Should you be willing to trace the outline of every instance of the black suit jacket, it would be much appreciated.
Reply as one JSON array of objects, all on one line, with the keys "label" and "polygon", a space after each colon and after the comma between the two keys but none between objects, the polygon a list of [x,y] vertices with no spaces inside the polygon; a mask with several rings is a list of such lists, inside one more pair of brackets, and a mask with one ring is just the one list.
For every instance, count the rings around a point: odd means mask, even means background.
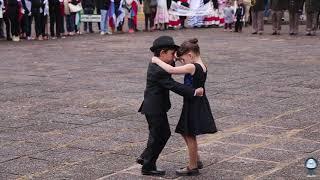
[{"label": "black suit jacket", "polygon": [[146,88],[144,92],[144,100],[139,110],[142,114],[159,114],[166,113],[171,107],[169,96],[169,90],[170,90],[182,96],[193,98],[195,90],[190,87],[177,82],[173,80],[170,74],[165,71],[155,63],[150,63],[148,67],[147,74],[147,79]]}]

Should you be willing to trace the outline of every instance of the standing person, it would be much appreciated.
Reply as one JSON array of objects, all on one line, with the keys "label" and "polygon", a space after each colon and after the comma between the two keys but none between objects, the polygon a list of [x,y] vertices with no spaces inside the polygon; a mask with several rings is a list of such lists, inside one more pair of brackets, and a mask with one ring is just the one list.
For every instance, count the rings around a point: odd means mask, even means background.
[{"label": "standing person", "polygon": [[[173,80],[170,74],[166,72],[156,64],[150,62],[147,71],[147,81],[146,88],[144,92],[144,100],[138,111],[144,114],[148,123],[149,131],[149,136],[147,146],[146,148],[137,160],[138,163],[143,165],[141,171],[143,175],[164,175],[165,171],[158,170],[156,166],[156,162],[161,152],[162,151],[171,135],[170,128],[168,121],[167,112],[171,106],[169,95],[169,90],[174,92],[187,98],[194,98],[194,95],[202,96],[203,92],[203,88],[194,89],[185,85],[183,85]],[[162,61],[166,63],[172,63],[174,58],[174,54],[178,46],[174,42],[173,38],[169,36],[162,36],[154,40],[153,45],[150,49],[154,54],[157,57]]]},{"label": "standing person", "polygon": [[219,16],[219,27],[224,27],[225,24],[224,19],[224,15],[223,11],[226,6],[228,2],[227,0],[218,0]]},{"label": "standing person", "polygon": [[135,0],[124,0],[122,6],[124,10],[125,14],[125,19],[127,19],[128,25],[128,30],[129,28],[128,32],[130,33],[134,33],[135,32],[134,28],[135,30],[134,23],[134,13],[132,5],[134,1]]},{"label": "standing person", "polygon": [[[101,15],[101,8],[99,2],[99,0],[94,0],[95,4],[96,13],[97,15]],[[98,30],[101,32],[100,22],[97,23],[98,27]]]},{"label": "standing person", "polygon": [[[186,28],[185,23],[185,22],[187,18],[186,16],[179,16],[181,27],[181,29],[185,29]],[[180,0],[182,6],[184,6],[188,8],[189,8],[189,5],[188,0]]]},{"label": "standing person", "polygon": [[108,32],[108,27],[109,23],[108,22],[108,10],[110,7],[111,1],[109,0],[96,0],[97,3],[100,9],[101,18],[100,27],[101,31],[100,33],[101,35],[105,35],[106,33],[108,34],[112,34],[109,30]]},{"label": "standing person", "polygon": [[239,3],[235,13],[236,19],[235,28],[235,32],[242,32],[242,30],[245,14],[246,11],[245,6],[242,1],[239,1]]},{"label": "standing person", "polygon": [[288,1],[286,0],[270,0],[270,6],[272,19],[273,31],[272,35],[280,35],[281,28],[282,18],[284,14],[284,10],[286,10],[288,6]]},{"label": "standing person", "polygon": [[[21,9],[22,17],[20,21],[20,38],[23,39],[27,39],[27,27],[29,22],[27,21],[29,20],[28,17],[31,11],[31,3],[29,0],[30,9],[28,9],[26,4],[28,3],[27,0],[21,0],[21,7],[22,5]],[[31,34],[31,29],[30,32]]]},{"label": "standing person", "polygon": [[68,36],[72,36],[74,35],[74,31],[75,21],[74,23],[75,17],[71,15],[73,14],[71,14],[70,9],[68,5],[69,4],[69,0],[64,0],[64,10],[66,25],[67,34]]},{"label": "standing person", "polygon": [[264,11],[265,9],[264,0],[251,0],[251,4],[252,8],[251,7],[252,24],[253,31],[252,34],[257,34],[262,35],[264,30]]},{"label": "standing person", "polygon": [[155,24],[157,24],[159,29],[161,30],[165,30],[166,26],[166,25],[169,21],[169,16],[167,8],[167,0],[158,0],[156,15],[154,21]]},{"label": "standing person", "polygon": [[60,33],[63,35],[60,37],[64,38],[65,38],[65,37],[67,34],[65,30],[65,21],[64,6],[64,0],[59,0],[60,4],[59,8],[60,10],[60,25],[61,29],[60,27]]},{"label": "standing person", "polygon": [[132,19],[133,27],[135,32],[137,32],[140,30],[136,27],[138,27],[138,17],[137,19],[138,13],[139,3],[141,4],[142,2],[137,2],[142,0],[134,0],[132,3]]},{"label": "standing person", "polygon": [[303,1],[305,0],[287,0],[289,1],[288,5],[289,15],[289,35],[293,36],[298,34],[299,26],[299,12],[300,10],[303,6]]},{"label": "standing person", "polygon": [[196,136],[198,135],[210,133],[216,133],[217,129],[213,117],[208,99],[207,99],[204,86],[206,81],[207,75],[207,67],[202,60],[200,54],[200,50],[197,39],[190,39],[192,40],[185,41],[180,47],[177,52],[177,56],[185,65],[177,67],[174,67],[161,61],[157,58],[153,58],[152,62],[158,65],[170,74],[185,74],[184,84],[194,88],[204,87],[204,92],[203,97],[189,98],[184,98],[183,102],[183,106],[180,118],[176,128],[175,132],[181,134],[185,141],[188,149],[189,155],[189,164],[184,168],[176,171],[177,174],[181,176],[190,176],[199,174],[199,171],[203,166],[198,153],[198,148]]},{"label": "standing person", "polygon": [[316,35],[316,32],[318,28],[319,24],[318,22],[320,13],[320,0],[305,0],[305,8],[307,16],[306,31],[306,35],[308,36],[312,36]]},{"label": "standing person", "polygon": [[216,0],[204,0],[204,4],[208,3],[212,3],[212,13],[211,13],[208,15],[204,17],[204,25],[207,27],[213,27],[215,25],[219,25],[219,18],[218,1]]},{"label": "standing person", "polygon": [[224,20],[225,24],[224,31],[227,31],[228,27],[231,33],[232,31],[232,26],[234,19],[234,10],[232,6],[231,8],[231,3],[228,3],[226,7],[224,9]]},{"label": "standing person", "polygon": [[[202,16],[191,16],[189,17],[188,18],[188,25],[192,27],[197,28],[202,27],[204,24],[204,17]],[[204,5],[204,1],[202,0],[190,0],[190,9],[194,10],[192,11],[197,11],[198,8]]]},{"label": "standing person", "polygon": [[58,0],[49,0],[49,6],[50,24],[50,35],[52,39],[60,38],[61,36],[61,20],[60,5],[60,1]]},{"label": "standing person", "polygon": [[20,41],[19,33],[20,29],[19,20],[19,4],[18,0],[8,0],[7,3],[8,3],[7,7],[7,11],[11,27],[12,40],[18,42],[16,41]]},{"label": "standing person", "polygon": [[[115,27],[112,27],[111,25],[112,31],[113,33],[114,31],[114,29],[117,28],[117,32],[122,33],[123,33],[123,29],[124,17],[125,17],[123,8],[122,7],[122,0],[114,0],[114,13],[117,20],[116,21]],[[112,1],[109,9],[109,11],[112,10],[111,5],[112,5]]]},{"label": "standing person", "polygon": [[3,19],[5,23],[6,29],[6,37],[7,41],[12,41],[11,28],[11,24],[9,19],[9,15],[7,9],[8,11],[8,0],[4,0],[3,3],[4,1],[3,12]]},{"label": "standing person", "polygon": [[31,8],[32,18],[33,18],[35,23],[34,22],[34,27],[36,34],[36,39],[39,40],[43,40],[42,33],[41,17],[43,2],[43,0],[31,0],[32,4]]},{"label": "standing person", "polygon": [[154,20],[156,15],[157,9],[157,0],[151,0],[150,3],[151,16],[150,20],[151,18],[152,25],[149,25],[152,27],[151,30],[152,31],[156,30],[155,23],[154,25]]},{"label": "standing person", "polygon": [[[122,3],[127,0],[110,0],[110,6],[108,11],[109,25],[111,28],[112,33],[114,33],[117,26],[117,18],[118,18],[116,14],[116,13],[118,9],[117,9],[116,5],[116,1],[120,1],[119,2],[119,7],[118,8],[122,8],[122,4],[120,4],[121,3]],[[121,29],[122,31],[122,28]]]},{"label": "standing person", "polygon": [[[95,4],[94,6],[94,1],[92,0],[82,0],[81,2],[83,9],[84,14],[87,15],[92,15],[94,10]],[[84,31],[87,32],[92,33],[94,32],[92,28],[92,22],[84,22]],[[88,27],[89,25],[89,29]]]},{"label": "standing person", "polygon": [[42,7],[41,20],[41,30],[42,36],[44,40],[48,40],[49,39],[48,30],[48,24],[49,8],[49,2],[48,0],[44,0],[43,3]]},{"label": "standing person", "polygon": [[[75,33],[80,35],[81,33],[80,26],[81,24],[80,17],[81,19],[80,15],[81,9],[80,11],[74,12],[71,13],[75,15],[74,16],[75,21],[74,19],[75,24],[74,29],[75,29]],[[81,0],[71,0],[71,2],[70,3],[75,6],[80,6],[81,4]]]},{"label": "standing person", "polygon": [[151,18],[151,8],[150,6],[151,0],[144,0],[143,3],[143,11],[145,18],[145,27],[143,31],[148,32],[153,26],[153,20]]},{"label": "standing person", "polygon": [[3,28],[3,13],[4,1],[2,0],[0,0],[0,39],[5,38]]},{"label": "standing person", "polygon": [[[168,29],[173,30],[177,29],[179,28],[181,24],[180,17],[176,15],[170,14],[169,13],[169,18]],[[177,0],[172,0],[176,3],[177,3]],[[168,12],[170,9],[169,7]],[[171,1],[170,4],[172,3]]]}]

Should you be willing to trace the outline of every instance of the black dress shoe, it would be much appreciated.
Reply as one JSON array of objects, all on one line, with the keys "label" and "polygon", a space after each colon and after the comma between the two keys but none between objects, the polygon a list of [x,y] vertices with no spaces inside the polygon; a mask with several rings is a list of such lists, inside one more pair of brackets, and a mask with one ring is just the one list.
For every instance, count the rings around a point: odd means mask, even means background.
[{"label": "black dress shoe", "polygon": [[251,33],[254,35],[258,33],[256,32]]},{"label": "black dress shoe", "polygon": [[185,167],[187,168],[183,168],[181,169],[176,171],[176,174],[180,176],[195,176],[200,174],[199,169],[197,168],[193,169],[189,169],[189,167]]},{"label": "black dress shoe", "polygon": [[137,163],[143,165],[144,163],[144,161],[142,157],[138,157],[136,160]]},{"label": "black dress shoe", "polygon": [[146,170],[142,169],[141,171],[142,175],[157,176],[161,176],[165,175],[165,171],[154,169],[156,170]]},{"label": "black dress shoe", "polygon": [[272,35],[277,35],[277,32],[273,32]]}]

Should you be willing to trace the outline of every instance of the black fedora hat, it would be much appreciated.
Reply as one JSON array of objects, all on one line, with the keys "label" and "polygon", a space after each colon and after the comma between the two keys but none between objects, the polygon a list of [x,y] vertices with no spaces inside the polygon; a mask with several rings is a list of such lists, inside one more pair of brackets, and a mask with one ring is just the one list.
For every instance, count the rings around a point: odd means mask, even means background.
[{"label": "black fedora hat", "polygon": [[158,37],[158,38],[154,40],[153,45],[153,46],[149,49],[153,52],[158,49],[163,48],[167,48],[178,49],[179,47],[180,46],[176,45],[172,37],[168,36],[162,36]]}]

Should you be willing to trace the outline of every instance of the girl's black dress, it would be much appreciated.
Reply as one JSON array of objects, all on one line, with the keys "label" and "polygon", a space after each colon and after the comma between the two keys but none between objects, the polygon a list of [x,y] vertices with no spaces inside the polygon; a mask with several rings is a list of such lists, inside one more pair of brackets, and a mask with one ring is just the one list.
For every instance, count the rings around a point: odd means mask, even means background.
[{"label": "girl's black dress", "polygon": [[[206,95],[204,90],[204,95],[201,97],[188,98],[184,98],[183,106],[180,118],[175,131],[177,133],[185,135],[197,135],[217,132],[217,129],[211,111],[210,105],[206,96]],[[194,75],[186,74],[184,78],[184,84],[188,85],[196,89],[202,87],[204,88],[207,75],[207,72],[205,72],[200,64],[195,63],[195,71]]]}]

